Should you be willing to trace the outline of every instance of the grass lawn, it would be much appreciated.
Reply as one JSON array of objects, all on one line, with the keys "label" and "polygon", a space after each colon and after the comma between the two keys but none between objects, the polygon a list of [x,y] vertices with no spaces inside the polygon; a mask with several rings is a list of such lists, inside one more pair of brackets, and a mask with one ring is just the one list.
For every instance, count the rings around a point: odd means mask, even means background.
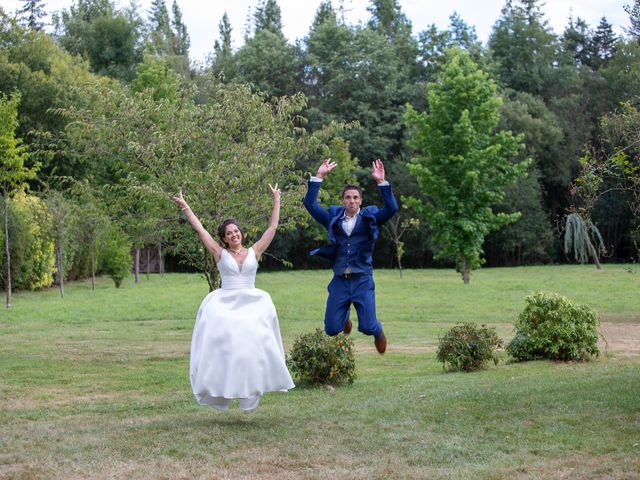
[{"label": "grass lawn", "polygon": [[[640,272],[629,272],[624,265],[605,265],[601,272],[590,266],[560,266],[484,269],[474,273],[467,286],[451,270],[407,270],[401,280],[397,271],[376,271],[378,313],[390,342],[385,356],[375,353],[372,339],[353,331],[357,352],[357,379],[353,386],[334,389],[298,387],[286,394],[267,393],[257,411],[243,412],[235,408],[226,413],[198,406],[191,395],[188,374],[190,336],[197,308],[207,292],[206,282],[196,274],[155,275],[136,286],[129,280],[118,290],[109,279],[100,279],[94,293],[89,282],[69,283],[63,301],[56,290],[14,293],[12,309],[0,311],[0,478],[5,479],[437,479],[604,479],[640,479],[640,356],[632,347],[640,343]],[[594,307],[602,322],[626,333],[621,343],[610,342],[608,352],[588,363],[532,362],[508,365],[505,353],[499,366],[475,374],[444,374],[434,355],[439,335],[456,323],[468,321],[495,326],[503,339],[512,336],[512,322],[522,309],[525,296],[539,290],[559,293]],[[256,286],[270,292],[277,308],[286,349],[297,335],[321,328],[329,270],[259,273]]]}]

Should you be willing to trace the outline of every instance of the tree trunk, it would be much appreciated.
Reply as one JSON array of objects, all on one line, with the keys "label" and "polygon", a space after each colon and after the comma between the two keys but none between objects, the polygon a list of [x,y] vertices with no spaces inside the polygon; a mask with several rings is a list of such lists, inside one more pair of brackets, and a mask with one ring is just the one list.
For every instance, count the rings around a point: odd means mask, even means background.
[{"label": "tree trunk", "polygon": [[470,280],[469,269],[468,263],[466,257],[463,257],[462,262],[462,276],[464,284],[468,284]]},{"label": "tree trunk", "polygon": [[140,283],[140,248],[136,247],[135,250],[134,270],[135,278],[135,283],[138,284]]},{"label": "tree trunk", "polygon": [[593,257],[595,264],[598,270],[602,269],[600,262],[599,263],[598,253],[592,243],[592,242],[589,241],[588,246],[589,249],[592,257]]},{"label": "tree trunk", "polygon": [[146,259],[147,263],[146,268],[146,274],[147,280],[149,280],[150,274],[150,248],[148,245],[146,248]]},{"label": "tree trunk", "polygon": [[62,259],[62,247],[59,242],[56,242],[56,249],[55,247],[56,254],[57,272],[58,280],[61,296],[61,298],[64,298],[64,285]]},{"label": "tree trunk", "polygon": [[164,266],[162,250],[162,245],[163,244],[159,243],[157,249],[158,247],[159,265],[159,271],[162,278],[164,275]]},{"label": "tree trunk", "polygon": [[403,269],[401,261],[401,257],[400,248],[401,248],[398,241],[396,241],[396,253],[398,265],[400,276],[401,280],[403,277]]},{"label": "tree trunk", "polygon": [[96,268],[95,261],[95,254],[92,248],[91,253],[91,273],[92,287],[92,291],[95,291],[95,272]]},{"label": "tree trunk", "polygon": [[5,216],[4,214],[5,246],[6,272],[5,289],[6,287],[6,309],[11,307],[11,293],[12,288],[11,281],[11,269],[10,265],[11,261],[10,256],[10,247],[8,229],[8,204],[6,195],[2,195],[4,210]]},{"label": "tree trunk", "polygon": [[218,288],[218,275],[217,268],[211,256],[210,262],[207,258],[205,270],[203,273],[209,285],[209,291],[211,292]]}]

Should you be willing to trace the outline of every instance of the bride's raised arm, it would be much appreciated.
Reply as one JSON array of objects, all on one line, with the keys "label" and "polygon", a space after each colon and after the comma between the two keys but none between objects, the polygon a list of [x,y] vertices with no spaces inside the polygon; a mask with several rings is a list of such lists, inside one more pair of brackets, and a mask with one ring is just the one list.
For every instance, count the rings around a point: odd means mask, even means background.
[{"label": "bride's raised arm", "polygon": [[181,209],[185,214],[187,219],[198,235],[205,247],[214,257],[215,263],[219,262],[222,252],[222,248],[207,231],[185,201],[183,197],[182,191],[180,191],[179,195],[173,198],[175,202],[179,205]]},{"label": "bride's raised arm", "polygon": [[259,259],[262,254],[270,245],[274,237],[279,223],[281,192],[276,182],[275,186],[268,185],[273,195],[273,206],[271,215],[269,225],[259,240],[254,243],[253,247],[255,255]]}]

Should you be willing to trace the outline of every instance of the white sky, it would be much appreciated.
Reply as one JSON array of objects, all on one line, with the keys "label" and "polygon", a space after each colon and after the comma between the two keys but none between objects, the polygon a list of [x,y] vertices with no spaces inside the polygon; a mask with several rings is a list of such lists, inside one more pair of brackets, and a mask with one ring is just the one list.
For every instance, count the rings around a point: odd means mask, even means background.
[{"label": "white sky", "polygon": [[[233,48],[241,47],[248,11],[256,6],[260,0],[177,0],[191,39],[190,58],[201,62],[213,49],[213,45],[218,36],[218,24],[226,10],[233,30]],[[449,26],[449,16],[456,11],[467,24],[475,27],[480,40],[486,42],[492,27],[499,16],[506,0],[399,0],[402,10],[412,22],[414,34],[424,30],[434,22],[441,30]],[[595,28],[603,16],[614,26],[614,31],[619,35],[629,24],[628,16],[622,6],[632,4],[633,0],[547,0],[543,8],[550,26],[558,35],[564,30],[571,12],[574,18],[579,16],[587,21],[591,27]],[[306,35],[321,0],[277,0],[281,9],[284,33],[291,42]],[[370,0],[343,0],[346,12],[345,16],[348,23],[366,22],[370,16],[366,9]],[[45,7],[48,12],[66,9],[72,4],[72,0],[45,0]],[[1,0],[1,6],[11,14],[23,4],[20,0]],[[142,10],[145,15],[151,0],[137,0]],[[115,1],[119,5],[128,5],[128,0]],[[332,0],[334,8],[338,8],[339,0]],[[173,0],[166,0],[169,11]]]}]

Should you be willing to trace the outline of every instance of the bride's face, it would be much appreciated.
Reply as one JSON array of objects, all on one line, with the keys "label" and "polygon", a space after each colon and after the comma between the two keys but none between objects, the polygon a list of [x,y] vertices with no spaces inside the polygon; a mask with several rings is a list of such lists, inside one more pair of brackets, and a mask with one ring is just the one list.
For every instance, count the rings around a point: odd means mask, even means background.
[{"label": "bride's face", "polygon": [[226,226],[224,239],[228,245],[232,248],[237,249],[242,246],[242,233],[238,227],[234,224],[230,224]]}]

